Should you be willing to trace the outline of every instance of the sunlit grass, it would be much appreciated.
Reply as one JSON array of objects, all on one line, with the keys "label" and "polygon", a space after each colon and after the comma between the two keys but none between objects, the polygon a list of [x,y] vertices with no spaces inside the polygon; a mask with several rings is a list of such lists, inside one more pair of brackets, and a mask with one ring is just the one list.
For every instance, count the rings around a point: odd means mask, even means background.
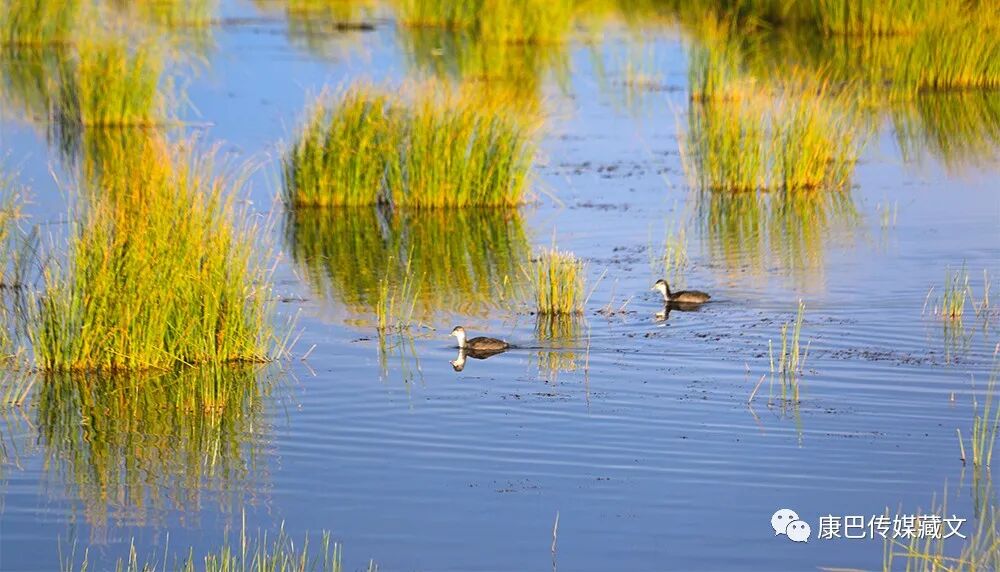
[{"label": "sunlit grass", "polygon": [[0,44],[15,45],[29,45],[64,44],[72,41],[77,30],[78,18],[83,4],[82,0],[1,0],[0,5]]},{"label": "sunlit grass", "polygon": [[154,368],[207,362],[266,361],[278,352],[271,328],[268,280],[260,253],[254,249],[258,226],[244,219],[232,203],[243,187],[243,172],[214,173],[210,154],[199,157],[183,145],[170,148],[154,139],[138,138],[138,148],[119,149],[95,184],[96,190],[83,202],[64,263],[47,267],[37,323],[33,327],[32,339],[37,363],[44,370],[112,370]]},{"label": "sunlit grass", "polygon": [[185,28],[204,28],[210,26],[219,0],[112,0],[143,20],[168,29]]},{"label": "sunlit grass", "polygon": [[585,298],[585,264],[572,253],[552,249],[543,249],[533,264],[530,272],[535,298],[535,309],[538,314],[566,315],[583,313]]},{"label": "sunlit grass", "polygon": [[393,103],[390,97],[367,86],[351,88],[337,97],[322,96],[314,104],[294,144],[283,160],[284,186],[287,201],[294,206],[347,206],[370,205],[386,201],[385,177],[389,162],[397,161],[398,143],[393,137],[398,137],[390,113]]},{"label": "sunlit grass", "polygon": [[70,71],[61,78],[57,119],[63,123],[95,127],[147,126],[164,122],[165,102],[159,91],[160,76],[163,69],[162,58],[152,46],[143,45],[133,48],[123,39],[108,37],[95,40],[82,41],[77,44]]},{"label": "sunlit grass", "polygon": [[[946,272],[942,294],[935,304],[933,312],[944,320],[959,321],[963,319],[965,311],[965,305],[971,294],[971,290],[968,273],[964,265],[960,269],[954,272],[949,268]],[[931,288],[927,296],[929,300],[935,289]]]},{"label": "sunlit grass", "polygon": [[350,89],[328,103],[322,97],[310,114],[296,142],[284,157],[285,199],[294,206],[353,206],[386,203],[399,207],[428,208],[482,206],[516,206],[524,201],[534,149],[528,129],[503,106],[486,105],[469,95],[442,95],[433,93],[433,86],[415,88],[404,97],[396,97],[368,86]]}]

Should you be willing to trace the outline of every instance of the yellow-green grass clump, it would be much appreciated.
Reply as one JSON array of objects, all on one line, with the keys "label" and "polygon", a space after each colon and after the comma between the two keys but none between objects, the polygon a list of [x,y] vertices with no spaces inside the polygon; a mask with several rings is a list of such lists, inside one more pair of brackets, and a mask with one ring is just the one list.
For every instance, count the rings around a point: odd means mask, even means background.
[{"label": "yellow-green grass clump", "polygon": [[82,4],[81,0],[0,0],[0,44],[13,45],[35,45],[64,44],[72,41],[75,33]]},{"label": "yellow-green grass clump", "polygon": [[385,177],[389,162],[398,160],[394,155],[398,151],[397,132],[390,114],[393,103],[391,97],[368,87],[352,88],[333,100],[323,97],[314,104],[295,143],[286,155],[283,162],[284,188],[288,202],[295,206],[359,206],[385,202]]},{"label": "yellow-green grass clump", "polygon": [[476,35],[492,42],[515,43],[562,43],[571,29],[577,5],[576,0],[474,0],[470,1],[456,0],[399,0],[398,5],[400,19],[405,25],[413,27],[435,27],[470,30]]},{"label": "yellow-green grass clump", "polygon": [[161,56],[148,44],[133,48],[122,38],[104,38],[99,40],[81,42],[77,45],[75,61],[71,64],[71,72],[62,78],[57,117],[62,124],[96,127],[149,126],[163,123],[164,101],[158,90],[163,64]]},{"label": "yellow-green grass clump", "polygon": [[767,189],[801,190],[806,189],[841,189],[849,187],[858,152],[859,140],[857,123],[844,96],[830,94],[826,86],[807,84],[786,86],[776,100],[760,95],[735,101],[713,101],[693,104],[689,110],[687,130],[680,136],[685,168],[695,187],[702,190],[746,192]]},{"label": "yellow-green grass clump", "polygon": [[64,264],[51,266],[45,273],[45,295],[41,300],[32,340],[38,366],[47,371],[82,370],[128,370],[203,363],[264,361],[274,356],[266,273],[252,246],[258,229],[240,219],[232,202],[242,183],[242,175],[213,175],[210,158],[192,158],[185,147],[168,148],[154,139],[137,138],[143,145],[125,150],[103,170],[93,194],[85,200]]},{"label": "yellow-green grass clump", "polygon": [[283,170],[287,202],[294,206],[354,206],[386,203],[398,207],[426,208],[484,206],[504,207],[522,204],[534,149],[527,126],[503,105],[485,105],[468,95],[435,95],[430,88],[415,89],[410,98],[398,98],[367,87],[351,89],[329,103],[319,102],[307,120],[299,137],[285,157]]},{"label": "yellow-green grass clump", "polygon": [[117,0],[142,19],[153,24],[169,29],[174,29],[183,27],[196,28],[203,28],[211,25],[213,15],[217,4],[217,0],[133,0],[127,3]]},{"label": "yellow-green grass clump", "polygon": [[534,262],[531,271],[531,277],[535,295],[537,314],[563,315],[582,314],[584,309],[585,264],[572,253],[553,249],[544,249]]}]

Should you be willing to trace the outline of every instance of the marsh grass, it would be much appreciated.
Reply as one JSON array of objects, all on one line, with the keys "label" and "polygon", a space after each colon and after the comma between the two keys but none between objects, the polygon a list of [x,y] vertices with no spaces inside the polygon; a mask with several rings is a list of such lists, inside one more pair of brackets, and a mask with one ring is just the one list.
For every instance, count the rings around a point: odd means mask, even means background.
[{"label": "marsh grass", "polygon": [[151,23],[169,30],[181,28],[206,28],[210,26],[219,0],[114,0],[120,7],[130,11],[144,21]]},{"label": "marsh grass", "polygon": [[563,315],[583,314],[585,300],[585,264],[572,253],[551,248],[542,250],[533,262],[530,275],[535,297],[535,309],[538,314]]},{"label": "marsh grass", "polygon": [[929,23],[939,23],[942,17],[954,12],[954,4],[943,0],[892,0],[888,2],[873,0],[815,0],[813,4],[816,25],[827,34],[848,35],[870,37],[900,34],[911,34],[927,27]]},{"label": "marsh grass", "polygon": [[165,119],[165,100],[159,91],[163,63],[162,57],[153,46],[145,44],[132,48],[124,38],[107,37],[77,42],[69,73],[61,78],[56,118],[60,123],[88,127],[152,126],[162,124]]},{"label": "marsh grass", "polygon": [[286,155],[283,162],[284,187],[287,201],[294,206],[347,206],[370,205],[385,201],[385,175],[389,162],[398,160],[394,155],[398,151],[390,111],[393,102],[387,94],[380,93],[370,86],[359,86],[348,90],[335,97],[323,95],[314,103],[296,141]]},{"label": "marsh grass", "polygon": [[35,0],[1,0],[0,5],[0,44],[25,46],[29,45],[36,46],[68,43],[73,40],[77,31],[78,18],[84,3],[80,0],[63,0],[57,1]]},{"label": "marsh grass", "polygon": [[110,158],[93,192],[78,206],[79,216],[64,263],[48,266],[44,278],[45,288],[32,331],[32,342],[38,366],[47,371],[167,368],[183,364],[268,361],[283,352],[270,321],[269,277],[262,264],[267,251],[256,250],[260,228],[233,205],[236,197],[242,190],[246,169],[223,169],[221,176],[213,171],[213,152],[198,157],[187,144],[168,146],[155,139],[139,138],[139,148],[118,149],[119,156]]},{"label": "marsh grass", "polygon": [[485,105],[468,95],[436,95],[430,87],[416,87],[404,98],[389,95],[369,86],[351,88],[333,99],[322,95],[309,116],[297,140],[285,156],[283,170],[287,203],[296,206],[354,206],[386,203],[399,207],[424,208],[481,206],[508,207],[523,203],[534,148],[529,139],[529,130],[502,106]]},{"label": "marsh grass", "polygon": [[184,368],[170,371],[122,375],[115,374],[65,373],[44,375],[35,398],[36,422],[50,476],[61,481],[70,497],[79,503],[89,523],[101,528],[111,522],[127,522],[140,525],[160,521],[168,510],[196,510],[212,499],[225,509],[240,505],[241,495],[251,493],[265,469],[257,463],[265,441],[264,403],[276,382],[278,373],[266,367],[246,364]]},{"label": "marsh grass", "polygon": [[[244,513],[238,539],[233,542],[227,537],[223,545],[196,558],[193,547],[179,553],[170,553],[168,544],[161,555],[151,555],[147,558],[141,557],[133,541],[130,545],[127,557],[117,561],[114,569],[118,572],[149,572],[154,570],[168,572],[232,572],[252,570],[256,572],[343,572],[342,562],[343,550],[340,544],[333,542],[330,532],[322,532],[317,546],[307,534],[301,542],[297,542],[287,534],[283,522],[275,534],[271,535],[264,531],[249,531]],[[61,572],[85,572],[90,569],[89,550],[83,553],[81,563],[76,563],[75,546],[73,551],[65,557],[60,554]],[[367,572],[377,572],[377,568],[373,561],[368,563]]]},{"label": "marsh grass", "polygon": [[805,305],[800,299],[796,318],[792,323],[785,322],[781,328],[781,344],[776,365],[775,361],[774,348],[771,339],[768,344],[772,382],[775,377],[779,380],[782,401],[800,402],[800,383],[805,362],[808,356],[809,343],[803,348],[800,340],[805,311]]}]

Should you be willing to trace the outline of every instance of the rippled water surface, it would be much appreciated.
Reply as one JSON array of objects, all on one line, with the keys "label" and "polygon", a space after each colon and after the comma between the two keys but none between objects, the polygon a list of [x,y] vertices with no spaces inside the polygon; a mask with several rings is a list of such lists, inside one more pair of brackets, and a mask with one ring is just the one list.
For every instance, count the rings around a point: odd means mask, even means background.
[{"label": "rippled water surface", "polygon": [[[632,36],[612,25],[601,42],[575,41],[566,48],[565,73],[551,72],[539,88],[548,114],[536,176],[537,201],[515,212],[389,213],[367,209],[286,215],[279,202],[278,158],[311,95],[358,79],[400,81],[427,71],[390,18],[374,18],[375,30],[341,32],[303,41],[284,19],[238,2],[222,9],[232,19],[212,28],[204,59],[184,65],[188,105],[182,114],[205,141],[220,143],[224,152],[263,163],[252,189],[253,211],[273,215],[280,320],[297,316],[296,359],[259,369],[204,374],[253,387],[216,424],[193,423],[180,440],[169,436],[169,412],[118,407],[114,398],[84,407],[96,417],[80,417],[74,382],[38,389],[26,407],[3,410],[4,463],[0,475],[0,569],[53,571],[72,549],[89,546],[92,567],[103,570],[135,544],[142,555],[164,548],[208,550],[247,527],[274,531],[282,523],[293,538],[327,529],[344,547],[346,569],[364,568],[372,558],[385,570],[661,570],[880,568],[883,545],[873,540],[812,540],[802,545],[775,538],[768,521],[776,508],[791,507],[815,526],[819,516],[915,512],[948,491],[949,513],[974,518],[970,476],[959,459],[956,429],[969,433],[973,395],[984,387],[994,362],[998,322],[967,317],[958,332],[930,314],[948,269],[968,268],[975,292],[982,293],[982,272],[1000,276],[1000,197],[996,162],[956,165],[931,149],[905,160],[888,121],[869,140],[845,204],[823,206],[823,221],[775,223],[768,231],[746,220],[735,238],[704,221],[706,206],[688,189],[676,137],[687,107],[685,42],[677,29],[654,27],[643,34],[644,49],[654,56],[659,86],[629,93],[617,62]],[[31,191],[30,216],[53,238],[66,231],[66,194],[54,180],[66,167],[38,124],[5,99],[0,132],[2,153]],[[538,323],[516,282],[534,247],[554,243],[586,259],[592,292],[585,316],[576,322]],[[380,343],[372,323],[378,264],[409,253],[420,268],[416,336]],[[798,405],[783,401],[766,377],[750,405],[747,400],[769,368],[769,340],[779,345],[781,325],[794,319],[799,298],[806,306],[802,338],[810,347]],[[685,223],[690,261],[682,282],[714,296],[701,310],[654,317],[663,308],[649,287],[661,275],[664,236]],[[455,324],[510,340],[522,349],[452,367],[457,351],[447,334]],[[161,380],[167,395],[189,381],[178,375]],[[550,552],[558,514],[558,551]]]}]

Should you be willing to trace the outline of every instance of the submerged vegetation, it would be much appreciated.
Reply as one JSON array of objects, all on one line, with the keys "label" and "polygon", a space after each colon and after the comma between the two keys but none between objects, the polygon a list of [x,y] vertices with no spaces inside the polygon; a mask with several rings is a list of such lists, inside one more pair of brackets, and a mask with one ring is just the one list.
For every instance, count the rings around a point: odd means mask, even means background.
[{"label": "submerged vegetation", "polygon": [[543,250],[534,261],[530,272],[535,298],[535,309],[538,314],[561,315],[583,314],[585,299],[585,264],[572,253],[551,248]]},{"label": "submerged vegetation", "polygon": [[242,174],[215,175],[210,157],[197,158],[183,145],[169,147],[155,139],[136,138],[137,147],[118,148],[97,184],[97,191],[80,205],[80,218],[64,265],[47,268],[39,316],[32,337],[37,362],[46,370],[109,370],[155,368],[208,362],[265,361],[276,354],[269,319],[267,277],[253,248],[257,228],[241,221],[232,201],[241,190]]},{"label": "submerged vegetation", "polygon": [[294,206],[352,206],[382,204],[419,208],[485,206],[494,207],[515,206],[523,202],[533,151],[528,128],[501,106],[487,106],[467,95],[437,95],[431,86],[416,89],[402,99],[368,86],[349,89],[336,98],[320,97],[296,141],[285,157],[283,169],[287,202]]}]

